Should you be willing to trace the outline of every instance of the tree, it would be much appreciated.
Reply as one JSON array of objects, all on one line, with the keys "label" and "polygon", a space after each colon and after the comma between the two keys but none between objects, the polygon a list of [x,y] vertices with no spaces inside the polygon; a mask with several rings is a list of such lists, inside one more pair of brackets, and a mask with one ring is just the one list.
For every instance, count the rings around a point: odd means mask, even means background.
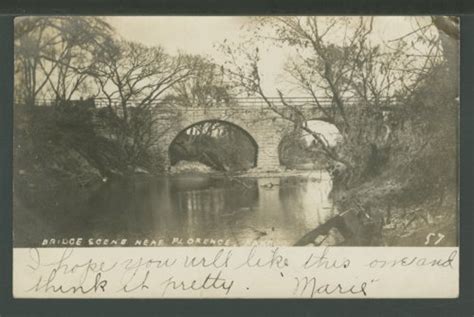
[{"label": "tree", "polygon": [[439,37],[443,50],[443,55],[447,63],[448,71],[449,72],[448,76],[455,78],[454,86],[457,87],[459,86],[459,41],[460,37],[459,22],[459,17],[443,16],[435,16],[430,18],[434,26],[438,29],[439,33]]},{"label": "tree", "polygon": [[111,138],[116,139],[123,151],[124,164],[128,168],[134,169],[153,147],[157,147],[160,134],[156,123],[160,122],[161,133],[172,125],[172,118],[177,115],[173,108],[164,98],[176,84],[188,78],[193,72],[191,57],[184,55],[176,57],[168,56],[161,47],[149,47],[136,43],[124,41],[109,42],[108,47],[99,55],[93,68],[87,73],[94,77],[98,90],[97,95],[100,106],[106,109],[105,127]]},{"label": "tree", "polygon": [[226,171],[244,170],[254,166],[256,155],[256,147],[250,136],[234,125],[220,121],[208,121],[196,124],[181,132],[174,140],[170,148],[171,164],[173,165],[181,160],[185,160],[198,161],[211,167],[217,170]]},{"label": "tree", "polygon": [[40,18],[23,18],[15,20],[15,96],[17,101],[22,100],[25,104],[33,106],[36,98],[46,84],[51,73],[46,73],[41,80],[36,77],[38,77],[41,52],[47,44],[48,41],[43,40],[43,35],[47,27],[47,21]]},{"label": "tree", "polygon": [[[389,141],[391,128],[383,111],[395,103],[402,104],[409,99],[419,83],[433,65],[440,62],[439,42],[432,40],[422,43],[423,38],[405,38],[387,43],[378,43],[373,40],[374,17],[293,17],[269,17],[257,18],[254,37],[243,45],[235,47],[223,45],[222,49],[228,55],[227,69],[236,86],[242,87],[246,91],[261,97],[269,108],[276,112],[283,118],[293,122],[296,128],[301,129],[311,134],[329,158],[344,165],[349,176],[344,178],[344,182],[357,181],[364,177],[368,172],[376,170],[373,162],[382,163]],[[262,87],[262,78],[259,67],[260,57],[258,43],[263,38],[268,39],[274,44],[283,45],[292,49],[294,53],[288,62],[285,70],[301,93],[312,98],[312,105],[325,115],[322,119],[335,125],[340,132],[343,140],[343,150],[337,151],[329,145],[322,134],[316,133],[307,126],[307,119],[297,106],[290,104],[282,91],[277,90],[280,106],[270,99]],[[419,46],[423,46],[422,54]]]},{"label": "tree", "polygon": [[106,43],[112,40],[113,28],[100,18],[94,17],[24,17],[15,20],[15,63],[16,99],[30,105],[34,105],[38,96],[46,98],[52,98],[59,101],[70,100],[80,89],[85,90],[88,77],[88,71],[95,63],[95,58]]},{"label": "tree", "polygon": [[200,107],[209,108],[223,104],[228,105],[233,101],[231,97],[229,84],[225,82],[224,69],[206,58],[199,56],[192,56],[189,61],[190,63],[189,68],[193,70],[190,76],[174,85],[169,99],[174,105],[182,107]]}]

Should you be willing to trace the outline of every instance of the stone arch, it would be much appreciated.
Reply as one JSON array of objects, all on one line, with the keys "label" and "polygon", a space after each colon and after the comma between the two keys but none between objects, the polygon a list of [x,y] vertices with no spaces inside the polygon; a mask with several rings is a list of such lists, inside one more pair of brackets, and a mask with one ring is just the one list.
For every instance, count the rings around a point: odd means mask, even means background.
[{"label": "stone arch", "polygon": [[270,171],[279,169],[280,165],[278,153],[278,146],[284,133],[292,125],[286,120],[284,120],[275,115],[272,110],[258,109],[234,109],[227,107],[204,108],[198,107],[180,110],[179,116],[170,128],[164,134],[160,136],[160,141],[157,149],[164,160],[165,168],[170,166],[168,153],[169,147],[174,139],[180,132],[188,127],[200,122],[213,120],[224,121],[235,125],[246,131],[258,145],[257,164],[256,169],[264,171]]},{"label": "stone arch", "polygon": [[249,131],[240,125],[229,120],[219,119],[204,119],[190,124],[183,128],[177,133],[174,136],[166,147],[167,151],[168,162],[172,163],[171,162],[171,149],[176,139],[186,131],[191,128],[199,125],[205,123],[211,123],[215,122],[224,124],[229,125],[236,128],[241,132],[249,139],[251,143],[255,148],[255,156],[253,159],[253,167],[257,166],[259,151],[259,145],[256,140]]},{"label": "stone arch", "polygon": [[322,133],[326,138],[329,143],[329,145],[333,146],[337,142],[338,138],[341,138],[341,134],[339,130],[336,125],[332,124],[334,123],[322,119],[317,118],[313,119],[307,120],[309,128],[315,131],[315,132]]},{"label": "stone arch", "polygon": [[[309,147],[314,146],[314,139],[311,134],[303,130],[297,130],[291,129],[282,138],[278,146],[279,161],[282,166],[289,167],[301,166],[299,168],[319,168],[321,164],[316,164],[317,160],[309,158],[315,153],[311,154]],[[333,123],[321,118],[316,117],[307,120],[307,123],[312,130],[323,135],[330,146],[335,146],[337,142],[342,137],[338,129]],[[296,137],[301,139],[301,143],[296,145],[291,136],[292,133],[296,133]],[[298,160],[302,162],[294,162]]]}]

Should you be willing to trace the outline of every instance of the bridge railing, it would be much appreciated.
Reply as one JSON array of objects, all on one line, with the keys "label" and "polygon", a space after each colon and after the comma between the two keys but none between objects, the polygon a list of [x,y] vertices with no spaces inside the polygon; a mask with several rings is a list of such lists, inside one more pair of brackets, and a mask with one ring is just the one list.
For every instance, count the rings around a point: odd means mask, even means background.
[{"label": "bridge railing", "polygon": [[[218,108],[247,109],[257,109],[268,108],[264,99],[260,97],[233,97],[227,100],[217,101],[212,107]],[[38,106],[52,106],[64,104],[79,105],[85,104],[89,107],[102,108],[109,106],[109,100],[105,98],[90,98],[82,100],[59,101],[55,99],[37,99],[35,103]],[[317,108],[317,104],[313,98],[309,97],[288,97],[284,99],[286,104],[296,107],[302,110],[308,110],[312,108]],[[318,97],[319,104],[324,108],[330,108],[333,103],[333,99],[329,97]],[[284,108],[286,107],[279,97],[268,97],[267,100],[271,102],[276,108]],[[395,106],[400,103],[394,98],[386,98],[379,100],[380,104]],[[152,102],[152,107],[157,107],[164,104],[173,105],[168,99],[158,99]],[[139,105],[142,100],[138,99],[129,99],[128,104],[133,107]],[[345,98],[346,104],[357,104],[360,100],[356,98]],[[179,107],[188,111],[200,110],[204,107],[197,105],[194,107]],[[120,99],[113,99],[112,103],[118,106],[120,103]]]},{"label": "bridge railing", "polygon": [[[227,99],[217,100],[211,107],[242,108],[260,108],[267,107],[265,100],[259,97],[234,97]],[[290,98],[285,98],[285,102],[293,106],[308,107],[314,107],[315,103],[312,98],[304,97],[292,97]],[[268,100],[277,107],[285,107],[279,97],[267,97]],[[101,98],[96,98],[96,107],[103,107],[108,106],[109,102],[107,99]],[[324,106],[330,106],[332,102],[331,98],[324,97],[320,99],[320,103]],[[163,104],[172,104],[172,101],[165,99],[158,99],[153,102],[156,106]],[[142,101],[138,99],[132,99],[128,101],[132,106],[138,104]],[[186,107],[180,106],[180,107],[192,110],[192,108],[202,108],[202,105],[196,105],[196,107]],[[112,102],[119,105],[119,100],[113,100]]]}]

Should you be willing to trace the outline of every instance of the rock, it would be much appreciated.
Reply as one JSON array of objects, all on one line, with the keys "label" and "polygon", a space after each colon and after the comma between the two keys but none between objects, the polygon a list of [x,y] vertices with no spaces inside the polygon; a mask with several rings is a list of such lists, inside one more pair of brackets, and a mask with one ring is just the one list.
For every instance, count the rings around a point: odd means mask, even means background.
[{"label": "rock", "polygon": [[334,228],[333,228],[329,230],[328,234],[325,239],[321,242],[320,243],[321,246],[333,246],[338,245],[344,241],[345,240],[341,233],[340,233],[338,229]]},{"label": "rock", "polygon": [[140,167],[136,167],[134,170],[135,173],[140,174],[150,174],[150,172],[149,171],[145,169]]},{"label": "rock", "polygon": [[169,169],[171,174],[188,173],[210,173],[215,171],[210,167],[202,163],[198,162],[182,161],[180,161]]},{"label": "rock", "polygon": [[383,229],[389,230],[392,230],[396,228],[396,225],[394,223],[390,223],[385,225],[384,224]]},{"label": "rock", "polygon": [[320,235],[314,240],[314,245],[318,246],[322,244],[326,238],[328,236]]}]

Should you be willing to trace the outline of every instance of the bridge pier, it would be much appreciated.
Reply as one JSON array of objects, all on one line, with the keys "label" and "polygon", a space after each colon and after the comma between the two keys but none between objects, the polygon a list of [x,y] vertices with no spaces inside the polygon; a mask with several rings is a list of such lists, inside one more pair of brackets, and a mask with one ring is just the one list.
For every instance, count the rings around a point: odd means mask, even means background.
[{"label": "bridge pier", "polygon": [[[262,171],[275,171],[280,169],[281,167],[280,163],[278,150],[278,146],[275,148],[263,147],[259,147],[257,154],[257,160],[255,169]],[[162,154],[165,171],[169,171],[171,164],[169,158],[169,154],[167,150],[166,153]]]},{"label": "bridge pier", "polygon": [[280,139],[269,135],[267,138],[262,138],[257,141],[258,146],[257,163],[256,169],[264,171],[272,171],[280,169],[279,150],[279,145]]}]

